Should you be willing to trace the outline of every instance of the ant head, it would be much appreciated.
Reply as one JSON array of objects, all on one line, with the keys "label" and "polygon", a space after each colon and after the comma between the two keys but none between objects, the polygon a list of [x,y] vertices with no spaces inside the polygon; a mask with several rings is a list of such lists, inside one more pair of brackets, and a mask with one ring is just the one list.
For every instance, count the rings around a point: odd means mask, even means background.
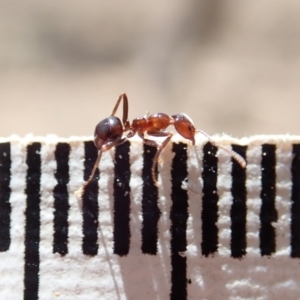
[{"label": "ant head", "polygon": [[98,123],[95,129],[94,136],[94,142],[96,147],[100,150],[102,146],[103,145],[108,142],[112,142],[117,141],[121,139],[123,134],[123,127],[121,122],[120,119],[114,116],[109,116],[111,117],[106,118]]},{"label": "ant head", "polygon": [[183,114],[174,114],[176,115],[172,115],[172,117],[174,120],[174,126],[177,132],[182,136],[187,139],[191,140],[194,145],[195,143],[195,134],[196,130],[192,122],[192,121],[187,115]]}]

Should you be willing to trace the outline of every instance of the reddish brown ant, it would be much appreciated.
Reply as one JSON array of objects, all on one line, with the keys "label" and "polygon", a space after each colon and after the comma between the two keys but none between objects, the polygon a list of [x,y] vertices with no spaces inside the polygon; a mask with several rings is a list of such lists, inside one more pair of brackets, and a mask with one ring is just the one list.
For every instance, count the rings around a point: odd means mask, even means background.
[{"label": "reddish brown ant", "polygon": [[[171,116],[171,117],[163,113],[156,113],[148,116],[135,118],[130,125],[128,118],[128,99],[125,93],[124,93],[119,96],[111,115],[98,123],[95,129],[94,136],[94,141],[95,145],[99,151],[98,156],[90,176],[78,192],[82,192],[85,186],[87,186],[92,179],[101,159],[102,152],[106,151],[113,147],[124,143],[127,139],[133,137],[136,133],[142,139],[144,143],[157,148],[157,151],[154,157],[151,172],[154,184],[157,185],[157,180],[155,174],[155,168],[160,154],[174,134],[165,130],[168,126],[173,125],[178,133],[183,137],[191,141],[194,146],[195,144],[195,134],[199,132],[205,135],[210,141],[214,145],[230,153],[235,160],[245,169],[246,164],[245,160],[237,153],[228,149],[216,145],[206,133],[200,130],[196,130],[190,118],[184,114],[176,114]],[[148,136],[161,137],[166,137],[164,141],[160,144],[153,140],[143,137],[146,132]],[[122,122],[115,114],[121,102],[123,99],[123,111]],[[130,132],[126,135],[123,134],[128,131]]]}]

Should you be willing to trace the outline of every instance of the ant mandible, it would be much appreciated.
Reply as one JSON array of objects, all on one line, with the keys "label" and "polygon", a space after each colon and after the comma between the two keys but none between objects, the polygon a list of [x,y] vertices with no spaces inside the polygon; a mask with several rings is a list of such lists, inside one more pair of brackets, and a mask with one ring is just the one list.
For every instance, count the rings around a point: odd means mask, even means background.
[{"label": "ant mandible", "polygon": [[[135,118],[130,125],[128,118],[128,100],[127,95],[124,93],[119,96],[111,115],[98,123],[95,129],[94,136],[94,143],[98,151],[98,156],[93,168],[90,176],[80,190],[82,191],[90,182],[93,178],[96,170],[98,167],[103,152],[108,150],[125,142],[136,134],[145,142],[143,143],[158,148],[153,160],[151,172],[154,184],[157,185],[157,180],[155,174],[155,168],[160,154],[172,137],[173,133],[165,130],[168,126],[173,125],[177,132],[183,137],[191,141],[194,146],[195,144],[195,135],[199,132],[205,135],[212,144],[226,151],[245,169],[246,161],[237,153],[221,146],[216,145],[206,133],[200,130],[196,130],[190,118],[184,114],[176,114],[171,116],[171,117],[163,113],[155,113],[148,116]],[[117,110],[122,100],[123,100],[123,110],[122,123],[119,118],[115,116]],[[153,140],[145,138],[145,132],[148,136],[161,137],[166,137],[164,141],[160,144]],[[130,132],[124,136],[124,132]]]}]

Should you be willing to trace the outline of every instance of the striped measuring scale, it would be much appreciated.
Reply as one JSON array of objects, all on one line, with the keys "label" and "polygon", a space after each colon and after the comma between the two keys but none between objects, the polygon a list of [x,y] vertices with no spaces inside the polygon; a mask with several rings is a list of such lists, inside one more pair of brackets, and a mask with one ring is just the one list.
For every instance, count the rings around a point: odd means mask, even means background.
[{"label": "striped measuring scale", "polygon": [[280,136],[263,136],[238,140],[225,136],[213,138],[222,146],[230,148],[248,160],[245,170],[224,151],[220,150],[203,139],[198,139],[195,147],[176,136],[164,150],[158,168],[158,187],[153,184],[151,173],[152,160],[157,150],[153,147],[145,145],[138,139],[133,139],[103,154],[99,169],[79,201],[74,193],[89,176],[97,155],[97,150],[88,138],[61,139],[54,136],[39,138],[29,137],[22,139],[15,137],[0,139],[0,299],[224,299],[242,299],[246,298],[279,299],[285,295],[286,299],[299,299],[300,215],[300,137]]}]

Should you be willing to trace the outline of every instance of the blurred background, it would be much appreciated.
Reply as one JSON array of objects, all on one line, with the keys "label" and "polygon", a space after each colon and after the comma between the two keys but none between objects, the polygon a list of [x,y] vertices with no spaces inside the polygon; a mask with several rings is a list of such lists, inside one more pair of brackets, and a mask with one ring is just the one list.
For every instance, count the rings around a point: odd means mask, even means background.
[{"label": "blurred background", "polygon": [[196,127],[212,135],[223,132],[238,137],[256,134],[300,134],[299,122],[300,104],[300,2],[296,0],[274,0],[252,1],[230,0],[142,1],[138,0],[118,1],[78,1],[0,0],[0,136],[8,136],[14,133],[23,136],[28,133],[43,135],[52,133],[65,137],[72,135],[92,135],[96,124],[110,114],[120,93],[126,92],[129,98],[129,115],[131,120],[148,112],[164,112],[168,114],[185,112],[193,119]]}]

